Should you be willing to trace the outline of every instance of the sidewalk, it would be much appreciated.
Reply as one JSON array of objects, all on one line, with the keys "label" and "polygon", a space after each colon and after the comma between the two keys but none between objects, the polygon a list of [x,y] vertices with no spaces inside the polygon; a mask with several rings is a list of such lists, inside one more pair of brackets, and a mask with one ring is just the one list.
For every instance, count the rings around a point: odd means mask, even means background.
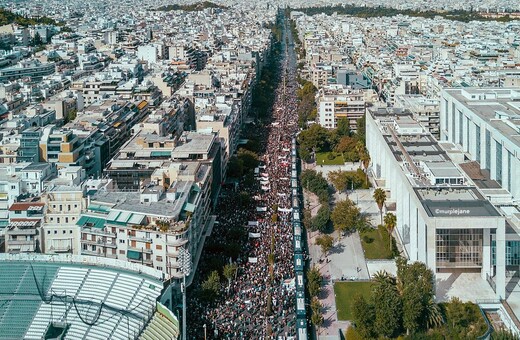
[{"label": "sidewalk", "polygon": [[[323,308],[324,325],[320,328],[319,339],[326,340],[339,339],[339,330],[344,330],[349,326],[349,321],[339,321],[337,318],[337,310],[335,302],[335,296],[332,281],[342,279],[340,277],[360,279],[369,279],[369,274],[360,239],[357,233],[344,237],[337,241],[331,250],[328,255],[329,263],[324,262],[320,263],[321,251],[320,247],[314,244],[315,237],[320,233],[314,232],[308,232],[309,248],[309,254],[311,258],[311,265],[317,265],[324,279],[319,298]],[[337,233],[331,234],[337,240]]]}]

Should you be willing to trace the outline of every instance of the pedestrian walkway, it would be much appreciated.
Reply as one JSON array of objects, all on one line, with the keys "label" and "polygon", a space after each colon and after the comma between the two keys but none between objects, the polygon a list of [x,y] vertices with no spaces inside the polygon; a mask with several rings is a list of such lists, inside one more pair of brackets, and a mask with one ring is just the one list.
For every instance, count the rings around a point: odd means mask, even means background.
[{"label": "pedestrian walkway", "polygon": [[319,298],[323,308],[324,323],[319,333],[319,340],[339,339],[339,330],[344,330],[349,326],[349,321],[339,321],[337,318],[337,311],[333,286],[333,281],[337,281],[342,279],[349,280],[365,280],[369,278],[369,273],[358,233],[342,237],[338,241],[338,235],[336,232],[332,234],[336,241],[333,247],[329,252],[327,258],[324,257],[319,246],[315,245],[315,238],[320,234],[316,232],[309,232],[308,236],[309,242],[309,252],[311,259],[311,264],[317,266],[324,279],[321,292]]}]

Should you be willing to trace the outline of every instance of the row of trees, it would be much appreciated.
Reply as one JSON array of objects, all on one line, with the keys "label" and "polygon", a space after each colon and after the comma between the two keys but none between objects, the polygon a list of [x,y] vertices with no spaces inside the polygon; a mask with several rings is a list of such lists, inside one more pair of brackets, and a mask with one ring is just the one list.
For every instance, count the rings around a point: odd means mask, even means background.
[{"label": "row of trees", "polygon": [[438,16],[451,20],[464,22],[475,21],[497,21],[508,22],[515,19],[509,16],[505,16],[500,18],[494,18],[486,17],[477,12],[470,10],[454,10],[448,11],[426,10],[400,9],[382,6],[372,7],[349,5],[335,5],[337,6],[317,7],[311,7],[300,9],[298,9],[309,15],[312,15],[324,13],[328,15],[335,13],[342,15],[347,15],[364,18],[379,17],[393,17],[397,15],[404,15],[412,17],[434,18]]},{"label": "row of trees", "polygon": [[[221,276],[218,270],[213,270],[209,275],[206,280],[203,281],[201,285],[201,296],[208,301],[214,301],[220,294],[222,286],[221,281]],[[222,274],[227,281],[227,291],[229,291],[233,279],[237,273],[238,267],[236,263],[227,263],[222,269]]]},{"label": "row of trees", "polygon": [[297,107],[298,119],[298,123],[301,128],[305,128],[308,121],[315,121],[317,114],[317,109],[315,100],[317,91],[317,88],[310,82],[301,78],[298,78],[298,83],[300,84],[300,88],[297,91],[298,106]]},{"label": "row of trees", "polygon": [[0,26],[15,23],[22,26],[32,26],[41,24],[46,25],[63,26],[64,24],[56,21],[51,18],[43,16],[35,17],[29,17],[16,14],[4,8],[0,8]]},{"label": "row of trees", "polygon": [[190,4],[183,5],[177,4],[162,6],[156,9],[156,11],[169,11],[180,10],[190,12],[196,11],[200,11],[209,8],[221,9],[225,9],[228,7],[221,5],[219,5],[209,1],[205,1],[201,2]]},{"label": "row of trees", "polygon": [[397,263],[397,278],[385,272],[379,272],[374,276],[371,294],[368,299],[360,295],[354,297],[352,304],[353,317],[357,330],[363,337],[368,339],[380,337],[396,337],[404,332],[408,334],[420,332],[442,324],[443,320],[439,306],[434,301],[434,273],[422,263],[416,262],[409,264],[402,258],[398,258]]},{"label": "row of trees", "polygon": [[[454,297],[447,303],[436,304],[434,300],[435,295],[434,274],[425,264],[419,262],[409,263],[403,258],[397,258],[397,276],[394,277],[385,272],[378,272],[373,279],[372,289],[368,298],[359,295],[354,297],[352,304],[353,320],[355,324],[355,333],[351,329],[348,335],[355,339],[357,334],[361,339],[371,339],[380,337],[391,338],[406,334],[408,339],[476,339],[487,331],[487,326],[477,305],[469,302],[465,303]],[[508,333],[499,336],[506,336],[505,339],[511,339]]]}]

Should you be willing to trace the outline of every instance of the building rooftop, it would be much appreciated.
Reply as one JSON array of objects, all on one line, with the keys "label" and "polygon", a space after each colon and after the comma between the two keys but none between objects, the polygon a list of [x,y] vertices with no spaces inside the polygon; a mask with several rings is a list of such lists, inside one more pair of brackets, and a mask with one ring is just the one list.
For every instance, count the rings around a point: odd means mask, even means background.
[{"label": "building rooftop", "polygon": [[454,97],[453,98],[465,106],[488,124],[499,132],[506,138],[518,146],[520,146],[520,90],[517,88],[458,88],[456,89],[446,89],[445,91]]},{"label": "building rooftop", "polygon": [[[177,181],[169,188],[175,192],[175,199],[169,199],[166,195],[160,194],[159,202],[153,202],[143,203],[141,199],[141,194],[137,192],[107,191],[103,190],[98,191],[91,199],[92,203],[99,203],[112,205],[111,210],[117,210],[131,212],[135,214],[139,214],[157,216],[166,216],[172,218],[177,219],[189,197],[190,190],[194,182],[190,181]],[[143,188],[142,193],[147,194],[157,193],[159,189],[153,186]]]}]

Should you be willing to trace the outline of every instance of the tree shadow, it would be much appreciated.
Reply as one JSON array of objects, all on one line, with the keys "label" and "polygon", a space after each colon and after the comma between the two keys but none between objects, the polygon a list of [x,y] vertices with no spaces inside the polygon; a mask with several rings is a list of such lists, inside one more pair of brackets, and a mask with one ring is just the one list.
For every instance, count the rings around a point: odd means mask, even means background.
[{"label": "tree shadow", "polygon": [[330,249],[329,254],[338,254],[343,253],[345,246],[345,245],[341,243],[337,243]]}]

